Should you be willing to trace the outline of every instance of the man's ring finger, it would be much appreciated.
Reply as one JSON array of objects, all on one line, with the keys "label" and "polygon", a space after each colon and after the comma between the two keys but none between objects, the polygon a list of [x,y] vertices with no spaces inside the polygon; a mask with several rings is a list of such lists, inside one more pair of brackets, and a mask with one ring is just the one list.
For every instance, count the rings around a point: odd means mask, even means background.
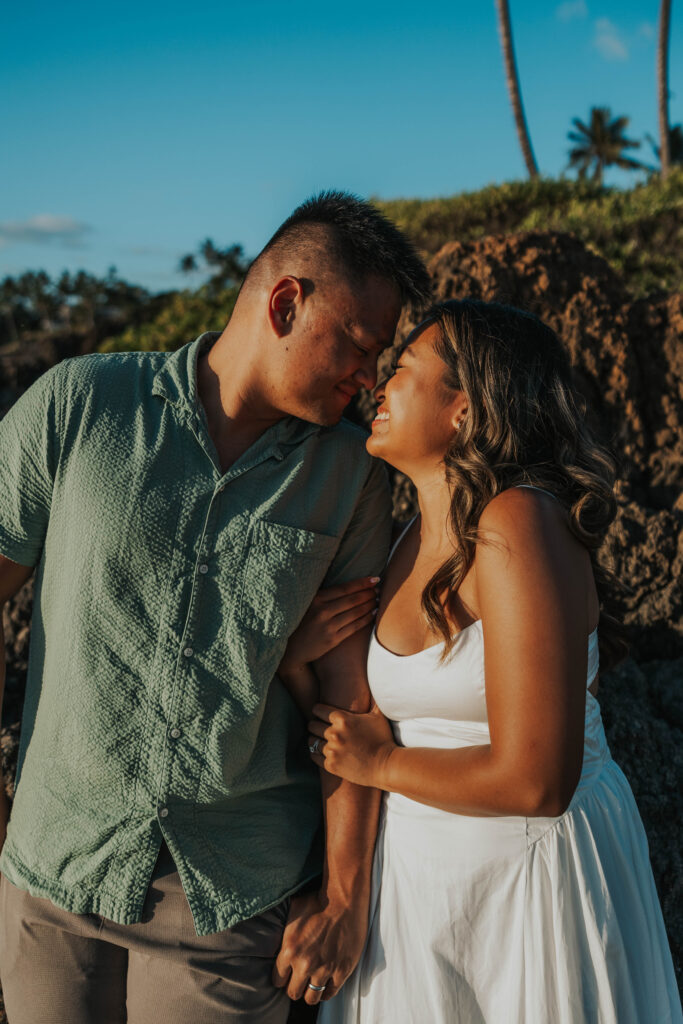
[{"label": "man's ring finger", "polygon": [[[309,750],[311,754],[319,753],[320,747],[320,739],[318,738],[312,743],[314,744],[309,744]],[[308,985],[311,987],[316,988],[316,990],[320,990],[317,987]]]}]

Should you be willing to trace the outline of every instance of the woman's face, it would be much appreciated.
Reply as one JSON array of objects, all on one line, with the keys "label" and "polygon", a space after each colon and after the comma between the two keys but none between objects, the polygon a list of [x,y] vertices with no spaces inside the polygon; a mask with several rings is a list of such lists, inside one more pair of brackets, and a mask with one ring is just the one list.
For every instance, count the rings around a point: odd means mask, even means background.
[{"label": "woman's face", "polygon": [[443,459],[444,454],[467,410],[467,401],[464,392],[450,388],[444,382],[445,364],[432,347],[439,334],[437,325],[432,323],[418,326],[409,337],[392,376],[374,391],[379,406],[366,447],[369,453],[382,458],[410,476],[434,467]]}]

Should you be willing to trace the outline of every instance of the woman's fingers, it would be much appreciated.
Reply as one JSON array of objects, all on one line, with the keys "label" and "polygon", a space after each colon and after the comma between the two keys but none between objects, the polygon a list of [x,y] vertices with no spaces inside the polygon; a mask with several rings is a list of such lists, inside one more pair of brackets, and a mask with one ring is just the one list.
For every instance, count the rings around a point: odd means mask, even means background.
[{"label": "woman's fingers", "polygon": [[348,625],[354,622],[359,618],[367,615],[374,611],[377,606],[376,596],[373,594],[363,600],[350,608],[338,611],[329,621],[329,626],[338,632]]},{"label": "woman's fingers", "polygon": [[345,639],[374,621],[375,617],[375,609],[363,615],[344,626],[336,635],[337,644],[341,643]]},{"label": "woman's fingers", "polygon": [[363,601],[371,594],[376,596],[376,589],[380,577],[363,577],[363,578],[327,588],[321,588],[317,595],[321,603],[335,606],[334,614],[354,606]]}]

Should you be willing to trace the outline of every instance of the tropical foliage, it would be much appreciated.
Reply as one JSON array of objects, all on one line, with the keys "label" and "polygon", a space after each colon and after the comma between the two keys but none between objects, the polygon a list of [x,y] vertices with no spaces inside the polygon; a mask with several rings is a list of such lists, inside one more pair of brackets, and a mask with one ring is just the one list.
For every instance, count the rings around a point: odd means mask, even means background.
[{"label": "tropical foliage", "polygon": [[186,342],[193,340],[205,331],[223,329],[232,312],[238,292],[237,286],[217,291],[207,284],[194,292],[186,290],[173,293],[159,314],[147,323],[131,326],[117,336],[106,339],[98,347],[100,351],[139,350],[174,350]]},{"label": "tropical foliage", "polygon": [[42,332],[58,335],[75,332],[83,336],[93,345],[102,338],[155,314],[164,302],[164,296],[153,296],[145,289],[122,280],[112,266],[105,277],[99,278],[82,270],[74,273],[65,272],[53,280],[45,271],[30,271],[15,277],[9,276],[0,281],[0,344],[18,343],[21,338]]},{"label": "tropical foliage", "polygon": [[209,291],[216,294],[241,282],[249,267],[249,261],[245,258],[242,245],[235,244],[223,249],[217,247],[211,239],[207,238],[198,248],[197,252],[184,255],[179,262],[179,270],[184,273],[189,274],[202,270],[209,273]]},{"label": "tropical foliage", "polygon": [[630,119],[624,116],[613,117],[609,107],[594,107],[590,110],[590,119],[588,124],[577,118],[573,119],[574,130],[568,133],[568,139],[575,144],[569,152],[569,167],[577,169],[579,178],[583,179],[591,172],[592,180],[602,184],[605,167],[614,166],[627,170],[647,170],[648,166],[625,154],[626,150],[640,148],[640,141],[630,139],[625,135]]}]

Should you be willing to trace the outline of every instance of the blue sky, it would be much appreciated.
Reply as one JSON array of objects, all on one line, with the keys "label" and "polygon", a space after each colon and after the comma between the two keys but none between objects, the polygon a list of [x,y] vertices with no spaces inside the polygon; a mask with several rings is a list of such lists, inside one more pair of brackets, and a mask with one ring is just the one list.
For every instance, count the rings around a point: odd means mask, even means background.
[{"label": "blue sky", "polygon": [[[0,54],[0,126],[3,142],[0,200],[0,276],[42,267],[51,273],[82,267],[98,275],[114,264],[122,276],[156,290],[198,283],[177,273],[177,260],[208,235],[220,246],[238,242],[253,256],[296,204],[321,187],[345,188],[367,197],[431,197],[525,176],[506,91],[493,0],[409,3],[350,0],[345,4],[253,0],[241,4],[196,2],[47,3],[26,1],[4,12]],[[631,117],[630,135],[657,134],[655,59],[658,0],[510,0],[523,96],[534,148],[542,173],[557,176],[566,165],[567,134],[572,116],[586,117],[592,103]],[[673,4],[671,55],[671,123],[683,121],[683,5]],[[634,179],[613,171],[607,182],[622,184]],[[651,160],[647,143],[641,154]]]}]

